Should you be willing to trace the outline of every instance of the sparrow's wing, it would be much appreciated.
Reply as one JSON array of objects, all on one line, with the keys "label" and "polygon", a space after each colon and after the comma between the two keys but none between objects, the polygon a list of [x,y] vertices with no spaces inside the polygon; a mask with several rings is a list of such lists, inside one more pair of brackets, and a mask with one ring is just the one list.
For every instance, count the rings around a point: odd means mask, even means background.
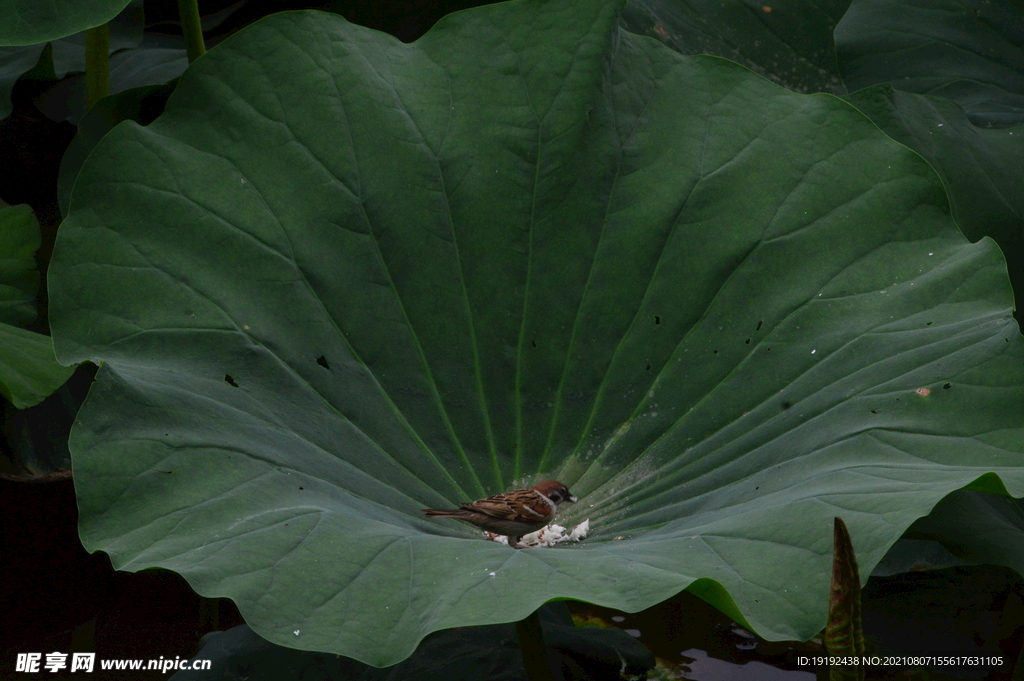
[{"label": "sparrow's wing", "polygon": [[489,516],[504,520],[515,520],[517,515],[509,503],[508,494],[498,494],[472,502],[461,504],[461,507],[468,510],[480,512]]},{"label": "sparrow's wing", "polygon": [[532,510],[524,502],[534,500],[530,498],[524,498],[522,489],[514,492],[499,494],[462,505],[465,509],[477,511],[498,519],[527,523],[536,523],[546,519],[547,515]]}]

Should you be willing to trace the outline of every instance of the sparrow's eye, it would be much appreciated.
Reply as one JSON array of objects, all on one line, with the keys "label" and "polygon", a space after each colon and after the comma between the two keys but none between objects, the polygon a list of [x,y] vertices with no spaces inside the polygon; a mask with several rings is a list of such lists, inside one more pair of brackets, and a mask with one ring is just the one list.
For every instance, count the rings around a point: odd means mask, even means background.
[{"label": "sparrow's eye", "polygon": [[553,502],[558,503],[562,502],[562,497],[560,492],[556,491],[552,493],[551,492],[550,498]]}]

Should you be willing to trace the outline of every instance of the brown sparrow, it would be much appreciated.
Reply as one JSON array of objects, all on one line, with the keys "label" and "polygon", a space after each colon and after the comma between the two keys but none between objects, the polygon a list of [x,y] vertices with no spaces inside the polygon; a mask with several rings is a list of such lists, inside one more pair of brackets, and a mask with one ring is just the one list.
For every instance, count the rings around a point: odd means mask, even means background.
[{"label": "brown sparrow", "polygon": [[454,518],[468,522],[492,533],[509,537],[509,544],[517,549],[522,536],[539,530],[547,525],[554,519],[559,503],[577,501],[564,484],[554,480],[544,480],[528,488],[519,489],[470,502],[460,504],[461,508],[456,510],[422,509],[428,518],[439,517]]}]

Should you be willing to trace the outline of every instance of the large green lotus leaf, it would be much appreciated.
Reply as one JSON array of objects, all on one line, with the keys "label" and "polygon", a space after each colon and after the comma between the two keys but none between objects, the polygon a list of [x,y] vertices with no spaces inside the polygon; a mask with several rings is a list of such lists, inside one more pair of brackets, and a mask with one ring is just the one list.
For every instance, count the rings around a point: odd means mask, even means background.
[{"label": "large green lotus leaf", "polygon": [[836,62],[833,32],[852,0],[828,0],[812,3],[799,0],[631,0],[623,13],[623,25],[632,32],[656,38],[682,54],[708,54],[729,58],[794,91],[845,93]]},{"label": "large green lotus leaf", "polygon": [[1024,124],[1024,0],[854,0],[834,31],[840,71],[850,91],[889,81],[903,91],[945,97],[962,106],[973,123],[982,127],[1004,127]]},{"label": "large green lotus leaf", "polygon": [[70,35],[106,23],[116,16],[129,4],[130,0],[91,0],[85,3],[78,0],[1,0],[0,5],[0,46],[19,46],[45,42]]},{"label": "large green lotus leaf", "polygon": [[[1005,263],[992,240],[969,244],[954,225],[941,183],[928,164],[837,97],[793,94],[726,60],[679,55],[655,41],[617,29],[619,6],[599,0],[502,3],[451,15],[412,45],[316,11],[274,15],[233,36],[190,67],[158,120],[147,127],[122,122],[97,145],[79,175],[50,269],[51,318],[60,359],[103,363],[70,440],[84,545],[108,553],[117,569],[171,568],[203,595],[231,596],[258,635],[288,647],[341,653],[378,666],[400,661],[431,630],[518,620],[549,599],[574,598],[637,612],[687,587],[769,638],[807,638],[826,621],[834,515],[845,518],[865,576],[910,524],[959,487],[1024,496],[1024,342],[1013,319]],[[418,510],[472,499],[544,477],[559,477],[581,498],[562,512],[564,525],[590,519],[593,534],[578,546],[515,551],[453,521],[426,521]]]}]

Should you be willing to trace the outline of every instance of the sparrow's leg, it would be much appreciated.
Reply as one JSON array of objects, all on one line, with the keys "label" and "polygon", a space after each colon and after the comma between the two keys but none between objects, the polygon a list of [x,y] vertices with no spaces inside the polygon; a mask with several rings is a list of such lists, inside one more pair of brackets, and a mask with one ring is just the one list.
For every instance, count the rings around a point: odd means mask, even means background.
[{"label": "sparrow's leg", "polygon": [[510,546],[516,549],[524,548],[519,545],[524,535],[520,535],[512,538],[514,540],[510,542]]}]

